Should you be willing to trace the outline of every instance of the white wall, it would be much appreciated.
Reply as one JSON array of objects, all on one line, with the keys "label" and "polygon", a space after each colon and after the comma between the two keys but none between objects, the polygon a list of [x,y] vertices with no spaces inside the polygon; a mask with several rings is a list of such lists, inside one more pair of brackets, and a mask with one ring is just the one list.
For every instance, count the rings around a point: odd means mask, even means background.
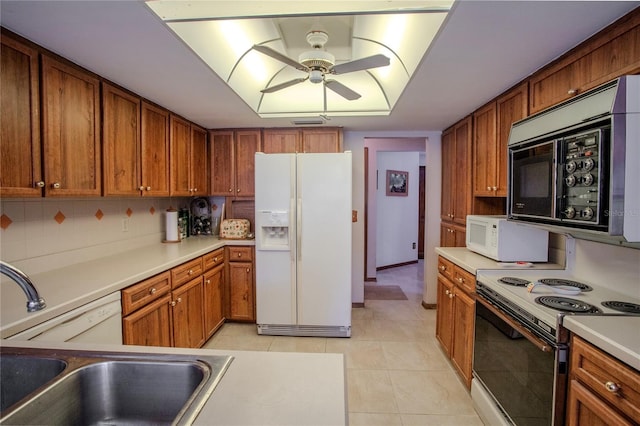
[{"label": "white wall", "polygon": [[[377,154],[377,186],[376,197],[377,201],[376,252],[376,268],[414,261],[418,259],[417,241],[418,227],[419,170],[419,152],[379,152]],[[408,190],[406,196],[386,196],[386,176],[388,170],[408,171]]]},{"label": "white wall", "polygon": [[424,262],[425,274],[425,287],[423,297],[423,301],[428,304],[436,304],[437,257],[434,250],[439,245],[440,237],[439,217],[440,213],[441,173],[441,132],[354,132],[344,131],[344,150],[352,150],[353,160],[353,208],[358,214],[358,222],[353,224],[352,287],[352,302],[357,303],[364,303],[364,281],[365,277],[364,242],[365,231],[364,226],[365,192],[364,175],[364,154],[365,138],[421,138],[425,141],[425,177],[426,185],[425,194],[426,198],[425,223],[425,258]]}]

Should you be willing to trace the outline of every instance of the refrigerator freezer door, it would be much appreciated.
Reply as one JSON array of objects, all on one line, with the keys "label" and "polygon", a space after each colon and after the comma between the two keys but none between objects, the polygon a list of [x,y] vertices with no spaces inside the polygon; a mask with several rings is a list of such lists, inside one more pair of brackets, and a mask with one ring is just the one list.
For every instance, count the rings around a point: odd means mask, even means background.
[{"label": "refrigerator freezer door", "polygon": [[[295,219],[293,207],[295,206],[295,156],[291,154],[255,154],[255,171],[256,181],[255,192],[256,220],[256,304],[257,324],[270,324],[291,325],[296,323],[295,250]],[[288,247],[280,246],[277,251],[269,242],[269,230],[263,230],[273,225],[269,221],[274,218],[269,214],[259,214],[267,211],[276,212],[278,216],[284,211],[289,212],[288,223],[289,242]]]},{"label": "refrigerator freezer door", "polygon": [[305,326],[351,326],[351,255],[352,225],[351,221],[352,197],[352,167],[351,152],[331,154],[297,154],[298,237],[297,288],[298,324]]}]

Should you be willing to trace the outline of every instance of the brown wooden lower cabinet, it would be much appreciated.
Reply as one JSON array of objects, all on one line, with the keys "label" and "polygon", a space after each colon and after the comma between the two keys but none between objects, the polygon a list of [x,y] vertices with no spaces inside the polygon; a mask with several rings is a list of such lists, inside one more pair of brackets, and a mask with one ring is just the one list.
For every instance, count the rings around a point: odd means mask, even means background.
[{"label": "brown wooden lower cabinet", "polygon": [[197,348],[202,346],[206,341],[223,323],[224,249],[218,249],[206,255],[190,261],[122,290],[123,318],[123,344],[153,346],[167,346]]},{"label": "brown wooden lower cabinet", "polygon": [[640,372],[613,357],[580,338],[574,335],[571,340],[570,381],[567,402],[567,418],[565,423],[570,426],[613,425],[640,425]]},{"label": "brown wooden lower cabinet", "polygon": [[229,302],[228,319],[238,321],[255,322],[256,318],[255,309],[255,280],[253,258],[253,247],[249,246],[228,246],[226,258],[228,273],[228,286]]},{"label": "brown wooden lower cabinet", "polygon": [[470,389],[472,376],[473,343],[475,315],[475,276],[446,259],[439,257],[438,261],[437,298],[436,337],[440,343],[443,350],[449,358],[461,377],[468,389]]},{"label": "brown wooden lower cabinet", "polygon": [[205,331],[208,339],[224,324],[223,296],[224,288],[224,265],[220,265],[204,274],[204,311]]}]

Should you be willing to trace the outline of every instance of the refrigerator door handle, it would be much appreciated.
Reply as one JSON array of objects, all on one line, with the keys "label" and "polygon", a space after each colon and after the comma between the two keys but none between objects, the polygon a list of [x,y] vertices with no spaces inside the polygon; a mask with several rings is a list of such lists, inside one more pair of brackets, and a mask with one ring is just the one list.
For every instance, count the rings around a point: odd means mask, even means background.
[{"label": "refrigerator door handle", "polygon": [[297,198],[297,207],[296,211],[297,219],[296,233],[297,241],[296,247],[297,253],[297,260],[298,262],[302,260],[302,198]]},{"label": "refrigerator door handle", "polygon": [[294,219],[293,215],[295,211],[296,201],[293,197],[290,199],[289,220],[290,225],[288,229],[289,247],[291,262],[295,262],[296,258],[296,253],[294,249],[294,245],[296,232],[291,232],[295,229],[293,226],[293,219]]}]

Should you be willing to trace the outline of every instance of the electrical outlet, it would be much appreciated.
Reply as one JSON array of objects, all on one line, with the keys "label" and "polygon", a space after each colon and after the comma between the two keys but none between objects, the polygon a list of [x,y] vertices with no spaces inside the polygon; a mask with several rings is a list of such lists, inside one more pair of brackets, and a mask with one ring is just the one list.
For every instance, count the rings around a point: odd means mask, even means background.
[{"label": "electrical outlet", "polygon": [[416,244],[414,241],[412,244],[412,249],[416,249]]},{"label": "electrical outlet", "polygon": [[129,228],[129,218],[123,218],[122,221],[122,232],[128,232]]}]

